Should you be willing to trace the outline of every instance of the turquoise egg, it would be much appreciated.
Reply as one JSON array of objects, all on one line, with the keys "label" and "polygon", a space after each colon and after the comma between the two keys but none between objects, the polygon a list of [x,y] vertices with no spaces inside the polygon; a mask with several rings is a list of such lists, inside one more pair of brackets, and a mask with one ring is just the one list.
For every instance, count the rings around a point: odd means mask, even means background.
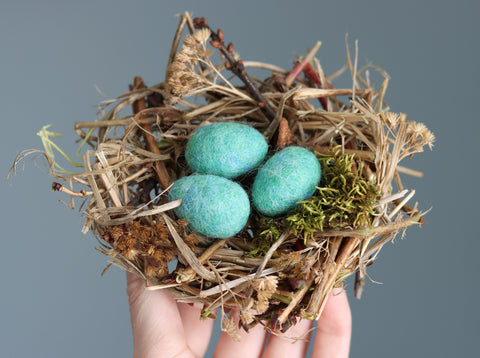
[{"label": "turquoise egg", "polygon": [[193,172],[203,174],[210,174],[220,176],[227,178],[234,178],[246,173],[255,168],[262,162],[266,155],[268,150],[268,145],[263,135],[255,129],[247,125],[233,122],[220,122],[200,127],[197,131],[193,133],[186,147],[185,154],[186,159],[189,166]]},{"label": "turquoise egg", "polygon": [[276,216],[284,214],[298,205],[298,202],[305,200],[311,197],[315,191],[321,177],[321,168],[318,160],[314,154],[308,150],[301,147],[292,146],[284,149],[273,155],[259,170],[252,187],[252,200],[253,204],[260,213],[267,216]]},{"label": "turquoise egg", "polygon": [[[187,176],[183,177],[175,182],[172,186],[169,191],[169,200],[172,201],[183,198],[193,184],[199,185],[206,179],[205,176],[195,175]],[[180,219],[185,219],[185,215],[183,211],[184,206],[181,205],[173,210]]]},{"label": "turquoise egg", "polygon": [[232,236],[241,231],[246,224],[250,213],[250,204],[248,196],[244,189],[237,183],[222,177],[211,175],[192,175],[180,179],[174,183],[170,190],[169,195],[170,201],[181,199],[182,201],[181,205],[174,210],[178,217],[186,220],[192,229],[206,236],[213,238],[227,238]]}]

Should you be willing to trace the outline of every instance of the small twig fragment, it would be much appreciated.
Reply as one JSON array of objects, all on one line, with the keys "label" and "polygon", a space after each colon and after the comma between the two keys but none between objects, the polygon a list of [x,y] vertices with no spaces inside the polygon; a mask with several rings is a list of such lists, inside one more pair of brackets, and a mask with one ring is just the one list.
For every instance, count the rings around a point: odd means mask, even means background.
[{"label": "small twig fragment", "polygon": [[318,41],[315,45],[302,60],[302,61],[297,62],[297,63],[290,73],[286,76],[285,81],[287,88],[289,88],[297,78],[304,70],[305,66],[311,61],[320,47],[322,42]]},{"label": "small twig fragment", "polygon": [[67,188],[60,183],[56,182],[52,182],[52,190],[54,191],[58,191],[63,192],[71,196],[78,197],[85,197],[93,195],[93,191],[87,191],[83,190],[83,189],[78,192]]},{"label": "small twig fragment", "polygon": [[288,121],[284,118],[282,117],[279,124],[278,134],[277,145],[278,149],[282,149],[291,144],[292,140],[292,134],[289,128]]}]

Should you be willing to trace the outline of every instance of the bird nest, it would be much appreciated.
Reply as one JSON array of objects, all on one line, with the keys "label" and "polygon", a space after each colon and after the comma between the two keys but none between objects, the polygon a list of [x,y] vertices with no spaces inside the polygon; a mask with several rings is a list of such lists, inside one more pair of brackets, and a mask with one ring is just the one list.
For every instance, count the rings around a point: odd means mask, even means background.
[{"label": "bird nest", "polygon": [[[75,129],[84,144],[92,147],[83,154],[82,173],[61,172],[53,156],[52,133],[44,128],[41,132],[53,176],[60,182],[53,183],[53,189],[84,199],[86,221],[82,232],[92,231],[99,241],[98,250],[109,257],[111,263],[144,278],[148,290],[165,290],[180,302],[203,304],[202,317],[214,317],[219,307],[227,329],[232,309],[240,311],[240,326],[247,331],[259,323],[275,332],[284,332],[300,318],[318,319],[333,288],[341,286],[344,279],[355,273],[355,295],[360,298],[367,268],[376,258],[383,245],[413,224],[423,224],[422,212],[408,203],[416,191],[403,188],[401,174],[421,176],[419,172],[400,166],[400,160],[433,145],[434,137],[423,124],[406,120],[406,115],[389,112],[384,97],[389,77],[381,69],[371,66],[357,68],[357,55],[351,56],[347,45],[347,62],[336,74],[326,77],[316,56],[319,42],[288,71],[271,64],[240,60],[231,43],[226,45],[222,30],[212,31],[204,18],[193,19],[186,12],[181,18],[169,58],[165,82],[149,87],[137,76],[129,92],[99,105],[101,117],[98,121],[75,123]],[[301,146],[316,154],[322,168],[322,180],[317,192],[287,214],[280,217],[266,217],[254,211],[244,229],[232,238],[214,240],[193,231],[185,220],[178,219],[173,211],[182,201],[169,201],[167,192],[174,181],[191,173],[184,157],[185,148],[191,134],[200,126],[219,121],[233,121],[247,124],[261,132],[269,143],[269,156],[289,145]],[[352,88],[340,89],[331,85],[337,76],[351,75]],[[370,70],[379,73],[384,81],[376,91],[370,82]],[[249,192],[255,172],[241,177],[240,184]],[[246,73],[253,68],[255,73],[266,73],[263,80]]]}]

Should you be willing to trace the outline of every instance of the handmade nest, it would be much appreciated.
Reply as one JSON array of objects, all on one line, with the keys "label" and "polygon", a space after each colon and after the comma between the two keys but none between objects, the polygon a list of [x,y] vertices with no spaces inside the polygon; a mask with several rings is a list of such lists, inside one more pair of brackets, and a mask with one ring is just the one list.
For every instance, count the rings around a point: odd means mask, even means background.
[{"label": "handmade nest", "polygon": [[[100,242],[99,250],[110,258],[112,263],[145,279],[148,290],[164,289],[180,302],[202,303],[202,317],[214,317],[217,307],[221,309],[225,329],[231,326],[230,309],[240,310],[240,325],[246,330],[259,323],[276,332],[285,332],[298,318],[315,319],[319,317],[332,288],[340,286],[345,278],[356,272],[355,289],[357,298],[361,295],[367,266],[372,263],[383,246],[410,225],[422,223],[422,212],[407,204],[415,192],[403,188],[399,173],[418,175],[422,174],[398,165],[402,159],[422,150],[424,145],[432,146],[434,137],[423,124],[407,121],[405,114],[390,113],[383,99],[389,78],[381,69],[372,68],[383,76],[383,82],[377,92],[369,82],[369,66],[359,69],[347,50],[347,63],[338,73],[326,78],[315,56],[319,43],[289,71],[276,66],[257,62],[240,61],[231,44],[225,45],[223,31],[212,32],[204,19],[191,19],[187,12],[182,17],[172,45],[165,82],[147,88],[138,76],[129,93],[101,103],[101,120],[74,125],[82,141],[96,148],[85,152],[82,173],[68,174],[56,172],[51,150],[47,151],[54,177],[71,185],[53,184],[53,189],[63,191],[74,197],[85,197],[87,202],[84,232],[91,230]],[[307,148],[316,154],[322,165],[323,177],[319,192],[283,217],[268,218],[254,212],[244,230],[230,239],[212,240],[191,230],[187,222],[178,219],[172,209],[180,205],[180,201],[169,202],[166,194],[173,181],[190,174],[184,155],[184,149],[191,134],[200,126],[218,121],[235,121],[250,125],[262,133],[269,143],[269,155],[290,144]],[[353,86],[349,89],[335,89],[330,82],[343,72],[351,73]],[[261,68],[268,75],[264,80],[248,76],[246,68]],[[252,178],[247,175],[240,183],[248,190]],[[49,132],[44,130],[44,141],[50,150]],[[185,25],[191,30],[180,45]],[[76,190],[72,184],[81,184],[84,189]],[[124,114],[131,105],[134,114]],[[214,57],[223,64],[213,64]]]}]

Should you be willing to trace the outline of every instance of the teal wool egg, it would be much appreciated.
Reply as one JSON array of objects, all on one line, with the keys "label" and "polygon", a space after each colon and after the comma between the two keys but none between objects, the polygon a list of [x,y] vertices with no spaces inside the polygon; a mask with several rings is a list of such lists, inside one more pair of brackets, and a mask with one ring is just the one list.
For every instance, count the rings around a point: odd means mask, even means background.
[{"label": "teal wool egg", "polygon": [[194,173],[209,174],[220,176],[227,178],[234,178],[246,173],[259,165],[266,156],[268,149],[268,145],[262,134],[250,126],[233,122],[220,122],[200,127],[197,131],[193,133],[186,147],[185,156],[188,164]]},{"label": "teal wool egg", "polygon": [[182,204],[174,210],[178,217],[186,220],[192,229],[206,236],[213,238],[227,238],[232,236],[239,232],[246,225],[250,212],[250,204],[248,196],[244,189],[237,183],[222,177],[211,175],[191,175],[183,178],[175,182],[171,188],[169,194],[170,202],[181,198]]},{"label": "teal wool egg", "polygon": [[281,215],[296,207],[298,202],[310,198],[315,191],[321,177],[321,168],[318,160],[313,153],[304,148],[292,146],[284,149],[273,155],[259,170],[252,187],[252,198],[253,204],[260,213],[267,216],[276,216]]},{"label": "teal wool egg", "polygon": [[[183,177],[175,182],[172,186],[169,191],[169,200],[172,201],[182,199],[186,194],[192,185],[197,185],[201,184],[205,180],[204,176],[193,175],[191,176],[187,176]],[[183,211],[184,205],[179,205],[181,206],[175,208],[174,210],[177,216],[181,219],[185,219],[185,215]]]}]

